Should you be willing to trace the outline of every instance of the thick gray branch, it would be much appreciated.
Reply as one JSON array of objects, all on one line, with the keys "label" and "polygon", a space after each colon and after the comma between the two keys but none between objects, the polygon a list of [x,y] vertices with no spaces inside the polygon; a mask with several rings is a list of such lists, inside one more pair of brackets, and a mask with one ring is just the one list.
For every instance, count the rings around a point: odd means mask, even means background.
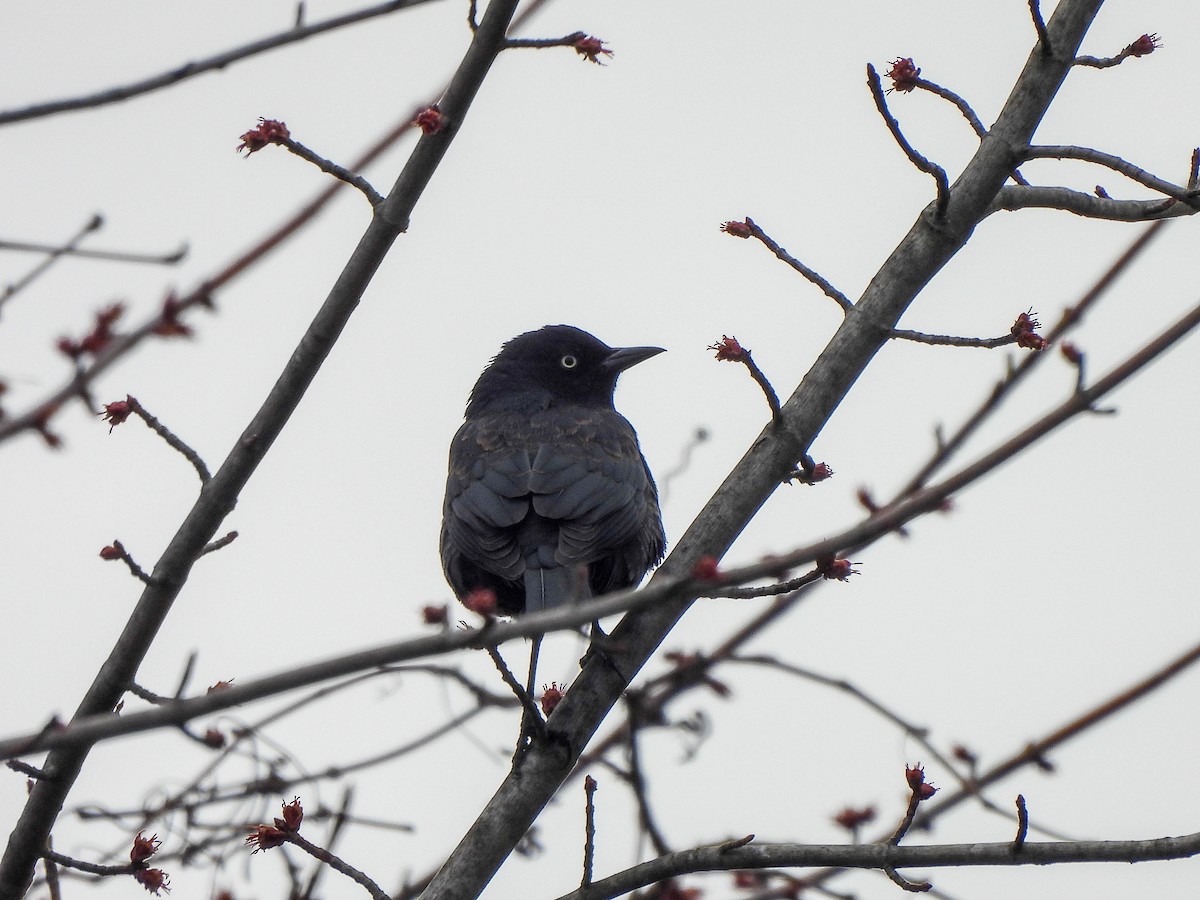
[{"label": "thick gray branch", "polygon": [[[783,408],[781,420],[763,431],[676,546],[656,578],[687,574],[702,555],[722,556],[764,502],[792,470],[923,287],[964,245],[1011,173],[1071,67],[1082,39],[1102,0],[1062,0],[1047,27],[1053,52],[1032,51],[997,121],[952,189],[945,215],[935,220],[932,207],[926,208],[879,272]],[[529,748],[423,894],[425,900],[457,900],[478,896],[570,771],[571,766],[624,689],[692,602],[686,598],[628,615],[614,631],[610,659],[590,662],[549,721],[552,740]]]}]

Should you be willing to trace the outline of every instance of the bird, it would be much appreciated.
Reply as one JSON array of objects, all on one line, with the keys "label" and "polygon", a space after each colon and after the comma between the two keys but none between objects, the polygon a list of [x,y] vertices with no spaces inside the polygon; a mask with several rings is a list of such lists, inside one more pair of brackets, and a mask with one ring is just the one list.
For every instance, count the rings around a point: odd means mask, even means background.
[{"label": "bird", "polygon": [[612,348],[587,332],[571,325],[548,325],[509,339],[480,375],[469,396],[464,421],[451,442],[439,549],[445,577],[460,600],[481,589],[493,591],[498,612],[511,616],[542,611],[636,585],[665,555],[666,540],[655,481],[642,453],[634,427],[614,408],[613,396],[619,375],[665,350],[650,346]]}]

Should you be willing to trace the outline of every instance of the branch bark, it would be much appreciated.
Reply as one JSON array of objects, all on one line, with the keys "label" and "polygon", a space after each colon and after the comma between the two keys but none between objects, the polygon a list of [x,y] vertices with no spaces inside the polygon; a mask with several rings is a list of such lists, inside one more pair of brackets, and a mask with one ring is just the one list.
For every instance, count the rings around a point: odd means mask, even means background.
[{"label": "branch bark", "polygon": [[[504,43],[518,0],[493,0],[442,100],[449,126],[436,134],[426,135],[418,142],[387,198],[376,209],[372,221],[272,390],[213,478],[207,483],[164,552],[115,646],[77,709],[75,719],[111,712],[135,675],[194,564],[236,503],[237,497],[288,420],[337,339],[391,245],[406,228],[413,209],[461,125],[474,98]],[[55,820],[89,753],[87,745],[52,751],[43,767],[49,776],[37,782],[12,833],[0,864],[0,900],[18,900],[26,891]]]},{"label": "branch bark", "polygon": [[[1032,51],[997,121],[953,187],[943,216],[937,218],[932,204],[923,211],[784,406],[780,420],[762,432],[656,573],[656,580],[688,573],[702,555],[721,557],[765,501],[792,470],[923,287],[964,245],[1015,167],[1071,67],[1078,47],[1103,0],[1062,0],[1047,26],[1053,52]],[[446,900],[477,897],[572,769],[572,765],[629,682],[692,603],[692,599],[675,600],[626,616],[613,632],[613,651],[605,661],[591,660],[550,719],[551,740],[528,748],[423,894],[424,900]]]}]

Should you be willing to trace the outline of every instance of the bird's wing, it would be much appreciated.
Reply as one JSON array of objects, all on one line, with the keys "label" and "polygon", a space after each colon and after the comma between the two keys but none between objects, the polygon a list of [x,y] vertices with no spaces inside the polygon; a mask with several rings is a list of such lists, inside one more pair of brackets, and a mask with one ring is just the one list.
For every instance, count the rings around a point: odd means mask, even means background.
[{"label": "bird's wing", "polygon": [[526,447],[496,440],[486,424],[468,422],[460,428],[452,443],[445,501],[442,544],[444,557],[449,553],[469,559],[474,565],[508,580],[521,579],[523,563],[513,527],[525,518],[530,508],[529,485],[531,467],[530,454]]},{"label": "bird's wing", "polygon": [[631,425],[615,411],[593,410],[584,416],[575,415],[569,432],[560,440],[541,443],[534,457],[529,482],[534,511],[540,516],[559,522],[559,542],[556,555],[563,564],[586,563],[594,561],[638,539],[649,516],[657,520],[657,501]]}]

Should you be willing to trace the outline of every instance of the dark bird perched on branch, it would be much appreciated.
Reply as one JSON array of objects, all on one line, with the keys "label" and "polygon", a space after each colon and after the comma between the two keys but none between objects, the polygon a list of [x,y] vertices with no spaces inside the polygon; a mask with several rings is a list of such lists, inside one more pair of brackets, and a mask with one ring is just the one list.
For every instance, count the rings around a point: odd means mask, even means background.
[{"label": "dark bird perched on branch", "polygon": [[479,589],[491,589],[503,614],[534,612],[635,585],[665,554],[665,538],[655,483],[640,450],[634,428],[614,409],[613,396],[619,373],[663,351],[657,347],[612,348],[578,328],[558,324],[520,335],[507,342],[481,375],[471,392],[464,423],[451,443],[441,540],[441,558],[447,579],[460,598]]}]

